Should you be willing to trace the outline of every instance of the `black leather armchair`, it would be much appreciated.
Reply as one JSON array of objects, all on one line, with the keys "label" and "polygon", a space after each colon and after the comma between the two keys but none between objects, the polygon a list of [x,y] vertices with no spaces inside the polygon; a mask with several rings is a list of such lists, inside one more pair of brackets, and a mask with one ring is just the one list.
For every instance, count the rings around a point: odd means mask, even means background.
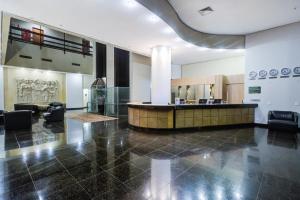
[{"label": "black leather armchair", "polygon": [[29,104],[24,104],[20,103],[18,104],[14,104],[14,109],[15,111],[22,110],[28,110],[32,111],[33,116],[34,115],[38,115],[39,114],[39,110],[37,105]]},{"label": "black leather armchair", "polygon": [[0,125],[3,125],[4,123],[4,111],[2,110],[0,110]]},{"label": "black leather armchair", "polygon": [[7,130],[31,130],[32,128],[32,111],[28,110],[22,110],[24,111],[19,110],[21,111],[4,112],[4,129]]},{"label": "black leather armchair", "polygon": [[49,105],[47,109],[48,110],[52,108],[61,107],[65,108],[64,109],[65,112],[66,110],[66,104],[59,102],[52,102],[47,105]]},{"label": "black leather armchair", "polygon": [[48,109],[48,112],[44,113],[43,116],[47,123],[48,122],[55,122],[64,121],[64,115],[65,109],[63,107],[59,106],[55,107],[52,107]]},{"label": "black leather armchair", "polygon": [[270,130],[279,130],[293,132],[297,132],[298,130],[298,113],[294,112],[284,111],[269,111],[268,118],[268,126]]}]

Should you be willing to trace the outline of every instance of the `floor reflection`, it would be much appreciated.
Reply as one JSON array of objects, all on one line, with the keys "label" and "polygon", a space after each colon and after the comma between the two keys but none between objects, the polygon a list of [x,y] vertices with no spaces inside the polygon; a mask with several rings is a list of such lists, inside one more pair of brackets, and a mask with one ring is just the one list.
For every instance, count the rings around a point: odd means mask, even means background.
[{"label": "floor reflection", "polygon": [[94,123],[83,123],[68,118],[64,123],[45,124],[42,120],[36,123],[32,132],[6,133],[1,129],[0,142],[1,157],[0,166],[0,199],[149,199],[153,200],[224,199],[300,199],[300,165],[298,143],[298,138],[291,135],[274,133],[262,128],[250,128],[215,130],[163,132],[145,132],[128,129],[126,119]]}]

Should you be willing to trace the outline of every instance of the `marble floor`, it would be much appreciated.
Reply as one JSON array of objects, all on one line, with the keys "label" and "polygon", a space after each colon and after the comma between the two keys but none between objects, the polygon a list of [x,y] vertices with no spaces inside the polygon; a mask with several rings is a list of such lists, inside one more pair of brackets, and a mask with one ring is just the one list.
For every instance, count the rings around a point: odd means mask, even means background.
[{"label": "marble floor", "polygon": [[292,135],[285,133],[269,133],[267,129],[255,127],[247,128],[166,132],[154,132],[150,133],[129,129],[125,118],[113,121],[90,123],[84,123],[74,120],[66,119],[64,123],[45,124],[41,119],[35,123],[31,132],[5,132],[0,126],[0,199],[35,199],[39,200],[50,199],[109,199],[113,200],[132,199],[166,200],[245,199],[250,200],[259,199],[263,200],[288,199],[300,199],[300,152],[298,147],[299,141]]}]

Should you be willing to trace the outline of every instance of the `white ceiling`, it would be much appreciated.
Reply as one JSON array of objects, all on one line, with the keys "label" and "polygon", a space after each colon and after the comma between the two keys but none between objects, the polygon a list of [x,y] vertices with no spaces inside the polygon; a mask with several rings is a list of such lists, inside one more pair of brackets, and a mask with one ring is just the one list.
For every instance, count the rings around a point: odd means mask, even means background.
[{"label": "white ceiling", "polygon": [[[300,21],[300,0],[169,0],[169,1],[183,21],[191,27],[202,32],[217,34],[247,34],[272,28]],[[215,12],[205,16],[201,16],[198,11],[208,6],[210,6]]]},{"label": "white ceiling", "polygon": [[66,0],[13,0],[0,0],[0,11],[4,11],[22,17],[30,19],[75,33],[83,35],[103,42],[110,43],[135,52],[149,56],[151,53],[151,48],[158,45],[168,45],[172,47],[172,60],[173,64],[184,64],[235,56],[245,54],[242,52],[238,52],[233,50],[224,52],[219,52],[214,50],[200,51],[197,47],[188,45],[185,41],[180,41],[177,36],[169,27],[166,23],[159,19],[154,18],[155,23],[150,21],[149,17],[154,15],[149,10],[132,0]]}]

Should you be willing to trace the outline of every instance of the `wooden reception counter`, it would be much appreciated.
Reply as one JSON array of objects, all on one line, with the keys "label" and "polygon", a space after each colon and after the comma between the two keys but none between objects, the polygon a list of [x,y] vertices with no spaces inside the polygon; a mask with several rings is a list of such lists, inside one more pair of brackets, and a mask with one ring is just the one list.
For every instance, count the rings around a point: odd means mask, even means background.
[{"label": "wooden reception counter", "polygon": [[130,125],[134,127],[156,129],[168,129],[191,128],[207,127],[216,126],[229,125],[252,124],[254,123],[254,109],[259,105],[255,104],[210,104],[188,105],[162,105],[144,104],[140,104],[128,103],[128,121]]}]

